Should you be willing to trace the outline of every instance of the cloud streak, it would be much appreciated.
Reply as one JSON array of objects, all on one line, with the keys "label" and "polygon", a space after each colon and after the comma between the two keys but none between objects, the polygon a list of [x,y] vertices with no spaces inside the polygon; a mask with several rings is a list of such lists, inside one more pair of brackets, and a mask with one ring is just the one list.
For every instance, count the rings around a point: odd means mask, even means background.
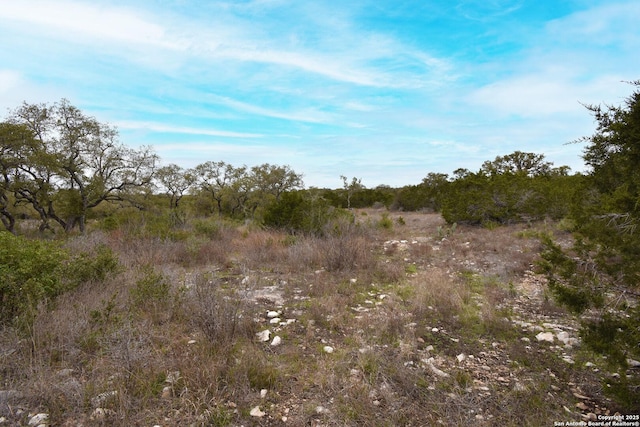
[{"label": "cloud streak", "polygon": [[120,43],[130,43],[156,45],[161,47],[174,48],[180,45],[167,39],[165,29],[136,15],[133,11],[125,8],[116,8],[65,0],[53,2],[42,0],[27,0],[18,2],[10,2],[3,4],[0,14],[4,19],[24,25],[48,27],[57,30],[57,37],[73,38],[81,42],[85,37],[116,41]]},{"label": "cloud streak", "polygon": [[158,123],[150,122],[120,121],[115,123],[119,129],[132,130],[142,130],[160,133],[194,135],[201,135],[231,138],[262,138],[264,135],[252,133],[247,133],[210,129],[206,129],[169,125]]}]

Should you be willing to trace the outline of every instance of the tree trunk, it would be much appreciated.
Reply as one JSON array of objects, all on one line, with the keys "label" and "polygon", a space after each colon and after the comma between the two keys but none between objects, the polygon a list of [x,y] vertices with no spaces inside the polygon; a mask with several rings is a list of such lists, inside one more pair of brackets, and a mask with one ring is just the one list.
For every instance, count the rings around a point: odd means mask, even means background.
[{"label": "tree trunk", "polygon": [[15,227],[15,217],[10,213],[4,209],[0,210],[0,219],[2,222],[6,230],[10,232],[15,235],[16,234]]}]

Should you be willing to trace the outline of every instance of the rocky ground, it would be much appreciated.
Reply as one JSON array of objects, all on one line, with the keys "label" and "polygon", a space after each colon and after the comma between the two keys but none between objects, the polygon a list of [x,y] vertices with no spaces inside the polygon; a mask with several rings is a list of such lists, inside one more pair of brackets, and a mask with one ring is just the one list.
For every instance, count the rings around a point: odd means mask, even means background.
[{"label": "rocky ground", "polygon": [[[233,354],[239,364],[250,365],[245,374],[249,383],[240,393],[218,384],[216,391],[204,391],[194,377],[206,375],[204,365],[215,360],[202,355],[212,347],[203,329],[181,328],[172,339],[153,360],[164,374],[156,393],[145,405],[146,417],[131,416],[132,425],[280,425],[284,426],[393,425],[553,425],[557,422],[593,421],[616,414],[616,405],[603,394],[602,378],[628,373],[608,372],[604,361],[581,347],[577,321],[550,300],[543,277],[535,273],[535,262],[540,249],[535,233],[553,231],[559,240],[570,238],[547,224],[506,227],[493,230],[447,226],[438,215],[418,213],[396,213],[389,216],[394,225],[378,233],[370,250],[390,276],[394,271],[399,281],[367,273],[365,268],[333,272],[321,267],[297,271],[272,266],[246,268],[201,266],[172,273],[187,294],[207,274],[243,290],[232,294],[250,304],[252,342]],[[113,384],[117,374],[90,393],[85,372],[75,367],[51,369],[61,390],[79,389],[84,402],[67,417],[58,413],[52,422],[45,406],[26,406],[34,399],[20,399],[30,392],[13,387],[0,391],[0,425],[111,425],[121,417],[125,389]],[[376,224],[385,212],[371,210],[357,213],[359,222]],[[176,353],[180,356],[169,363],[166,355]]]},{"label": "rocky ground", "polygon": [[[436,390],[439,381],[464,372],[467,376],[463,393],[447,393],[451,405],[466,406],[476,425],[494,425],[497,416],[515,409],[507,407],[493,407],[492,394],[517,394],[536,387],[541,380],[549,383],[548,403],[561,407],[566,415],[556,421],[574,420],[595,421],[601,416],[617,414],[610,409],[611,402],[603,395],[598,381],[601,371],[598,365],[581,354],[577,320],[551,302],[544,277],[534,272],[538,246],[536,238],[527,238],[526,228],[510,228],[492,232],[468,228],[453,230],[441,221],[440,217],[409,214],[409,221],[415,221],[406,234],[382,243],[384,254],[392,254],[392,259],[397,262],[399,254],[407,265],[418,265],[417,269],[444,270],[453,277],[460,273],[508,281],[508,297],[496,307],[509,313],[503,320],[509,322],[517,339],[512,342],[489,341],[481,338],[477,342],[458,345],[464,338],[456,331],[434,323],[425,336],[417,337],[416,342],[407,344],[405,367],[425,371],[430,381],[429,390]],[[296,322],[295,318],[280,319],[288,305],[275,288],[263,296],[274,301],[259,339],[276,346],[282,343],[278,333]],[[385,300],[393,299],[384,291],[368,291],[365,303],[350,308],[367,324],[378,324],[388,313],[385,309]],[[294,416],[296,404],[291,402],[269,407],[271,413],[283,414],[282,421]],[[412,256],[415,246],[430,246],[428,262]],[[374,406],[382,405],[384,390],[369,395]],[[316,407],[317,414],[331,413],[332,400]],[[473,296],[477,305],[491,304],[482,291]],[[532,369],[522,366],[518,359],[543,361]],[[360,381],[363,373],[356,368],[349,371],[353,382]],[[257,405],[253,416],[268,416],[265,405]],[[445,417],[431,419],[437,424],[450,424]],[[436,348],[443,341],[447,342],[445,355]],[[375,350],[369,346],[357,349],[362,354]],[[333,353],[335,348],[325,344],[322,352]],[[541,425],[552,425],[552,420],[539,419]],[[323,344],[331,343],[331,339],[320,339]],[[408,323],[405,327],[414,328],[416,323]],[[313,425],[325,425],[321,420]],[[477,240],[473,244],[466,237]],[[577,363],[582,367],[573,371]],[[559,239],[570,239],[566,234]],[[462,348],[459,353],[451,348]]]}]

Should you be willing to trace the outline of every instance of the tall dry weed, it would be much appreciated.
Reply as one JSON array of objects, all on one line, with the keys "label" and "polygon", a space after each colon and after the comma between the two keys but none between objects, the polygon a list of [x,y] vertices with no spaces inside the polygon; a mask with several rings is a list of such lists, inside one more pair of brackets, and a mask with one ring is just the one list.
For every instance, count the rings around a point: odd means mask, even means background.
[{"label": "tall dry weed", "polygon": [[304,237],[297,238],[295,242],[287,247],[287,258],[286,258],[288,267],[291,272],[302,272],[319,269],[323,267],[323,254],[320,248],[320,238],[312,236],[306,236]]},{"label": "tall dry weed", "polygon": [[354,235],[340,235],[338,236],[330,236],[319,241],[319,249],[322,253],[323,265],[329,272],[371,269],[375,268],[376,262],[376,258],[372,252],[369,240],[362,236]]},{"label": "tall dry weed", "polygon": [[243,292],[232,288],[224,288],[222,282],[213,275],[206,273],[198,273],[194,281],[194,285],[187,291],[186,305],[191,322],[213,343],[222,347],[230,345],[238,338],[253,338],[255,327],[253,320],[252,306]]},{"label": "tall dry weed", "polygon": [[459,313],[471,296],[471,291],[467,285],[456,280],[447,273],[439,269],[429,269],[431,270],[421,271],[409,280],[409,284],[413,291],[410,310],[416,318],[420,318],[429,312],[436,311],[443,317],[453,316]]},{"label": "tall dry weed", "polygon": [[233,248],[236,256],[242,260],[242,264],[251,269],[263,269],[270,267],[281,266],[287,257],[286,234],[277,231],[255,230],[250,230],[240,237],[233,240]]}]

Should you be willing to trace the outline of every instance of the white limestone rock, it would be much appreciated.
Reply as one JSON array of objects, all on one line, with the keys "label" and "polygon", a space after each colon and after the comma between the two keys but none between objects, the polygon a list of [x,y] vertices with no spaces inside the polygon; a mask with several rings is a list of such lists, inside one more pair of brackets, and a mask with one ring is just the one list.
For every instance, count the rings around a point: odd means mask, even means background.
[{"label": "white limestone rock", "polygon": [[429,370],[434,374],[439,377],[444,378],[449,377],[449,374],[443,371],[436,367],[433,363],[434,358],[430,358],[428,359],[422,359],[422,361]]},{"label": "white limestone rock", "polygon": [[536,335],[536,338],[539,342],[544,341],[552,343],[554,342],[554,336],[552,332],[541,332]]},{"label": "white limestone rock", "polygon": [[258,338],[258,341],[262,342],[266,342],[269,341],[271,333],[270,330],[267,329],[257,333],[256,334]]},{"label": "white limestone rock", "polygon": [[274,347],[280,345],[282,342],[282,340],[280,336],[275,336],[272,341],[270,345]]},{"label": "white limestone rock", "polygon": [[91,402],[95,409],[96,408],[101,407],[105,403],[111,400],[116,398],[118,394],[118,390],[114,390],[112,391],[104,392],[99,394],[91,399]]},{"label": "white limestone rock", "polygon": [[30,417],[29,421],[28,422],[28,426],[48,426],[49,414],[45,413],[39,413]]},{"label": "white limestone rock", "polygon": [[260,407],[261,406],[256,406],[250,410],[250,416],[260,418],[265,416],[267,414],[261,410]]}]

